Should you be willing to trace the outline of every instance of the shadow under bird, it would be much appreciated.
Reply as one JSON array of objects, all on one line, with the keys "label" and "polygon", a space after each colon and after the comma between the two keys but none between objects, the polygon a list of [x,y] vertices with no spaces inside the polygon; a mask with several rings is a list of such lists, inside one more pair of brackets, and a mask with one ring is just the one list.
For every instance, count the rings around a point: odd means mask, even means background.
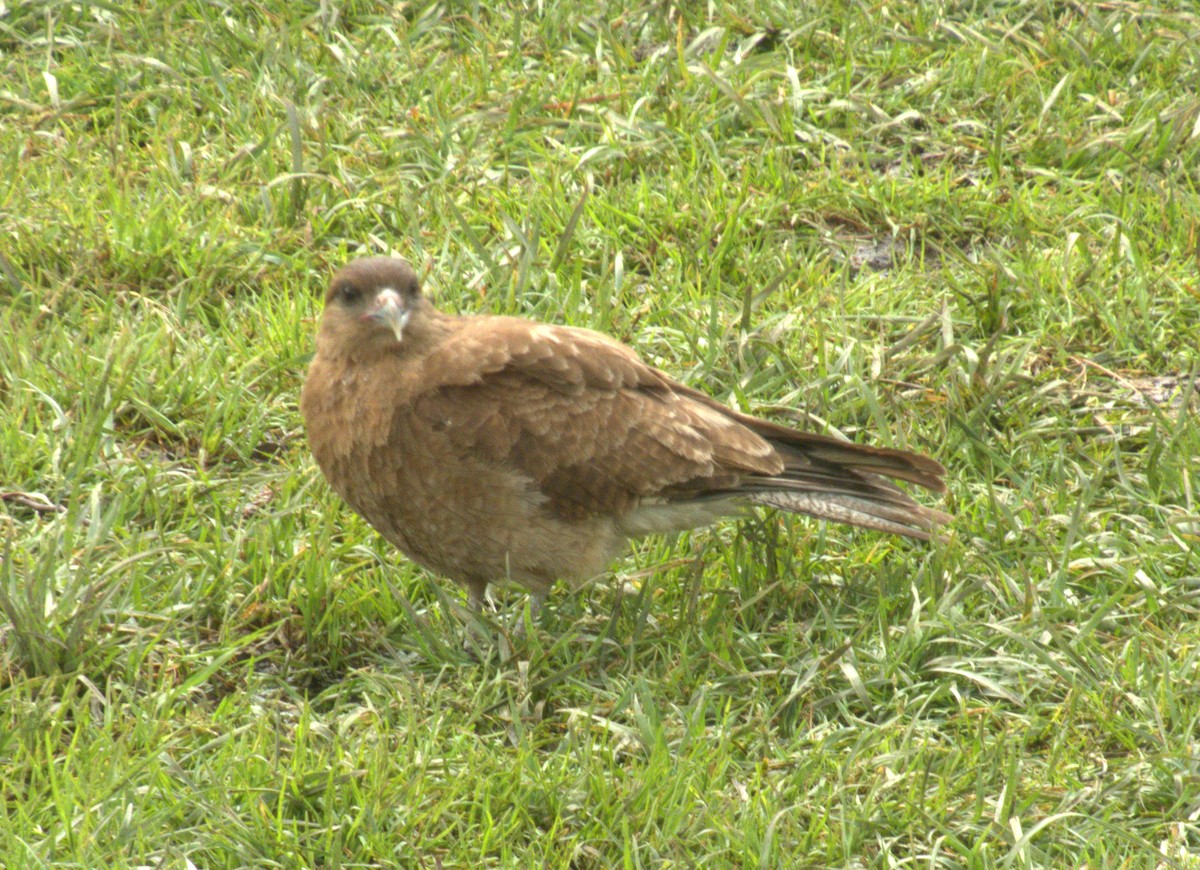
[{"label": "shadow under bird", "polygon": [[597,332],[499,316],[455,316],[438,311],[422,294],[419,279],[407,261],[372,256],[351,262],[334,275],[327,291],[314,357],[302,391],[301,408],[315,460],[336,493],[411,560],[466,587],[471,607],[480,607],[489,582],[511,580],[529,589],[535,612],[556,580],[579,582],[595,577],[637,536],[693,529],[757,505],[925,540],[950,516],[917,503],[888,478],[944,492],[944,467],[929,457],[901,450],[867,446],[790,428],[738,412],[641,361],[632,349]]}]

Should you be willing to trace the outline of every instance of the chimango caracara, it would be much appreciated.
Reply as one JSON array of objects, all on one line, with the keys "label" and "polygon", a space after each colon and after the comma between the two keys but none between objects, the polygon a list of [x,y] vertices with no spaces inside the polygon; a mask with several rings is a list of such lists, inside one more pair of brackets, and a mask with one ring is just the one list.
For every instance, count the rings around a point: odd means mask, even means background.
[{"label": "chimango caracara", "polygon": [[300,400],[312,451],[331,487],[382,535],[418,564],[465,585],[473,608],[481,605],[489,582],[512,580],[531,590],[534,611],[557,580],[581,581],[600,575],[633,537],[696,528],[755,504],[921,539],[950,517],[913,501],[891,478],[941,492],[945,469],[931,458],[899,450],[865,446],[793,429],[740,413],[641,361],[630,348],[596,332],[497,316],[455,316],[439,312],[423,297],[417,275],[404,260],[374,256],[349,263],[334,276],[327,292],[316,350]]}]

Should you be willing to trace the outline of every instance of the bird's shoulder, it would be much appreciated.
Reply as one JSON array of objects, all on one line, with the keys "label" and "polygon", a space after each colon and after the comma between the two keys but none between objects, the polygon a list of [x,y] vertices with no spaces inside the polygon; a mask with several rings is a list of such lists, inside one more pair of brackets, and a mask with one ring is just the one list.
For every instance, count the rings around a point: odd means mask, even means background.
[{"label": "bird's shoulder", "polygon": [[555,325],[512,317],[490,316],[469,316],[458,319],[454,330],[423,360],[424,382],[428,390],[435,391],[446,387],[467,386],[503,381],[522,382],[533,388],[547,388],[566,394],[579,395],[590,389],[612,390],[635,388],[668,391],[677,386],[665,375],[639,358],[631,348],[601,333],[582,328]]}]

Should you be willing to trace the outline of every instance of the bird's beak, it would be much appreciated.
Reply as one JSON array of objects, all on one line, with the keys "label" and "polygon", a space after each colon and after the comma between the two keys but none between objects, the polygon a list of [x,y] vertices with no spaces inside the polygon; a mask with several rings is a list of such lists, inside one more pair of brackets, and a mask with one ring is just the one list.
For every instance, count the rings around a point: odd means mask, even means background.
[{"label": "bird's beak", "polygon": [[399,293],[391,289],[384,289],[377,296],[371,308],[361,319],[384,325],[393,331],[398,342],[402,340],[403,331],[409,319],[410,312]]}]

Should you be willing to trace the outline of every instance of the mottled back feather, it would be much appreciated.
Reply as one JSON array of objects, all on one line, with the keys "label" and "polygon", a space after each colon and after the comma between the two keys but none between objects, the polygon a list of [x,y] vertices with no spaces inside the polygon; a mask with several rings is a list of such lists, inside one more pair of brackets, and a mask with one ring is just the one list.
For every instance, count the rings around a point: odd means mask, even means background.
[{"label": "mottled back feather", "polygon": [[795,498],[795,493],[829,496],[847,522],[878,527],[871,518],[888,524],[888,530],[921,538],[946,516],[922,507],[884,477],[909,481],[934,490],[944,489],[940,464],[905,451],[863,446],[793,429],[738,413],[640,361],[630,349],[596,333],[507,318],[471,318],[427,360],[427,388],[413,401],[413,410],[465,456],[482,456],[520,470],[534,481],[550,510],[565,518],[625,513],[647,498],[678,502],[734,496],[814,515],[816,500]]}]

